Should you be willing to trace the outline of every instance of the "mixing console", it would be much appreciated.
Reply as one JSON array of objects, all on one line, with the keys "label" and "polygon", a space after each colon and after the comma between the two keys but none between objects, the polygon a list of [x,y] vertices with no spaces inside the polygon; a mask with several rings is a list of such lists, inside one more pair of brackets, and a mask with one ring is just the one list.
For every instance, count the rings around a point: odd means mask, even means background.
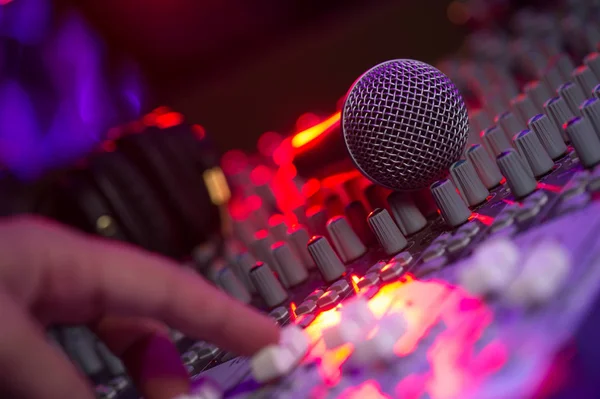
[{"label": "mixing console", "polygon": [[[290,140],[284,140],[272,157],[229,154],[225,168],[232,187],[231,215],[233,228],[224,258],[209,275],[227,293],[268,313],[284,330],[280,345],[266,348],[252,358],[237,357],[205,342],[196,342],[173,332],[195,387],[194,398],[480,398],[598,397],[596,300],[600,289],[600,202],[600,55],[595,52],[600,40],[600,7],[593,1],[568,1],[549,9],[516,11],[509,29],[493,28],[477,31],[467,40],[469,57],[447,59],[438,66],[457,86],[469,107],[470,134],[462,159],[451,165],[448,176],[420,192],[395,192],[382,188],[353,171],[323,179],[300,179],[294,172]],[[117,363],[105,361],[113,366],[96,373],[98,398],[138,398]]]}]

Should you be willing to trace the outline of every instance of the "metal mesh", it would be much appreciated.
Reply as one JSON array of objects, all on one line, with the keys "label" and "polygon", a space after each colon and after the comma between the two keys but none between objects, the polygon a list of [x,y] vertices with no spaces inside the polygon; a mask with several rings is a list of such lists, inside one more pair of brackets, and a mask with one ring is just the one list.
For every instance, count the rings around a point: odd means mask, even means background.
[{"label": "metal mesh", "polygon": [[468,114],[462,98],[454,84],[442,73],[430,65],[415,60],[393,60],[378,65],[361,76],[350,90],[344,105],[342,117],[342,128],[346,146],[352,159],[365,176],[376,183],[395,190],[414,190],[424,188],[445,175],[451,164],[459,159],[466,144],[468,133]]}]

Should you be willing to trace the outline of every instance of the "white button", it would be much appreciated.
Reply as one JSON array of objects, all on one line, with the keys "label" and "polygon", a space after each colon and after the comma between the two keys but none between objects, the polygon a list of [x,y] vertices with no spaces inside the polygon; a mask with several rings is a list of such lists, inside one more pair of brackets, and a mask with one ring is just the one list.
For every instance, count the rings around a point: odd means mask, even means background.
[{"label": "white button", "polygon": [[280,340],[279,345],[288,349],[292,351],[292,352],[296,357],[301,358],[306,354],[310,346],[310,339],[306,332],[301,328],[296,325],[292,324],[282,328],[280,335]]},{"label": "white button", "polygon": [[286,375],[293,369],[296,364],[298,359],[289,348],[276,345],[272,345],[264,348],[252,357],[251,362],[251,369],[254,379],[258,382],[266,382],[271,381]]},{"label": "white button", "polygon": [[476,249],[473,255],[462,268],[459,275],[460,283],[466,290],[475,295],[485,295],[497,292],[502,291],[510,284],[517,271],[518,262],[520,255],[518,247],[508,238],[495,238],[485,243]]},{"label": "white button", "polygon": [[571,257],[569,253],[560,243],[551,241],[546,241],[536,245],[531,249],[524,262],[522,271],[515,279],[506,292],[505,297],[510,303],[525,306],[529,306],[545,302],[551,299],[563,285],[566,280],[571,264]]},{"label": "white button", "polygon": [[341,312],[342,322],[353,320],[359,325],[365,328],[371,328],[374,324],[376,320],[375,316],[369,307],[366,299],[361,297],[354,297],[354,298],[344,303]]},{"label": "white button", "polygon": [[401,313],[393,313],[383,317],[380,321],[379,327],[374,336],[367,340],[355,344],[355,349],[349,361],[354,365],[369,364],[382,361],[385,362],[395,358],[394,347],[400,338],[403,336],[407,329],[407,321]]},{"label": "white button", "polygon": [[322,331],[322,336],[327,349],[333,349],[348,343],[355,344],[359,342],[365,338],[368,332],[368,330],[359,325],[355,320],[348,320],[326,329]]}]

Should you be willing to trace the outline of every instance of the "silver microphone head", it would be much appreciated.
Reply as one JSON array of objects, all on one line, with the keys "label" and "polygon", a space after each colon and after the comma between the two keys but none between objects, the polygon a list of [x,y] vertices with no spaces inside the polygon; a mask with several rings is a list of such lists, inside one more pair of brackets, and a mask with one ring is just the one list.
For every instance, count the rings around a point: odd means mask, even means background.
[{"label": "silver microphone head", "polygon": [[357,168],[371,181],[391,189],[401,191],[426,188],[446,174],[449,167],[460,158],[467,141],[468,129],[467,109],[457,88],[443,73],[428,64],[413,60],[401,59],[384,62],[368,70],[352,86],[346,98],[343,109],[341,123],[345,144],[350,155]]}]

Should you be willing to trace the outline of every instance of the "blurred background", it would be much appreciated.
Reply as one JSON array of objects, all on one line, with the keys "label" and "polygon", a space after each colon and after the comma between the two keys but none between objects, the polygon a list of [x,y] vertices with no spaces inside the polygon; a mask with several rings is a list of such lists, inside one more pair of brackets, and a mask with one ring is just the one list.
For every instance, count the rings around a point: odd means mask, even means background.
[{"label": "blurred background", "polygon": [[295,1],[258,0],[250,2],[235,0],[107,0],[100,2],[33,0],[0,0],[0,164],[24,176],[35,176],[45,169],[80,156],[103,140],[113,127],[130,121],[160,106],[166,106],[183,114],[186,120],[208,134],[221,152],[234,148],[253,150],[261,134],[272,132],[288,135],[330,116],[353,81],[370,66],[390,58],[414,58],[429,62],[457,50],[477,10],[475,2],[441,0],[413,1],[313,0]]}]

